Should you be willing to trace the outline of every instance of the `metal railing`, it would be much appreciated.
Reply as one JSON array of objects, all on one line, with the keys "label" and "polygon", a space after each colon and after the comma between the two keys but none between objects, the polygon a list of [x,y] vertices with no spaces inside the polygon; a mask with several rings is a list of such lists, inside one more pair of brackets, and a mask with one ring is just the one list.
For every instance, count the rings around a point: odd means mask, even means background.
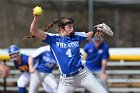
[{"label": "metal railing", "polygon": [[[132,62],[125,62],[124,60],[123,64],[121,61],[111,61],[109,62],[108,63],[108,68],[114,67],[112,68],[114,69],[111,69],[107,70],[108,75],[109,79],[108,77],[109,90],[113,93],[117,93],[115,92],[121,93],[132,92],[136,93],[134,92],[140,92],[140,88],[139,90],[140,84],[140,78],[137,78],[140,77],[140,73],[139,69],[131,69],[131,67],[137,67],[140,66],[140,62],[136,62],[135,60],[135,62],[131,61]],[[15,91],[15,93],[18,89],[16,85],[17,80],[21,73],[21,72],[15,69],[11,69],[13,70],[10,70],[10,76],[7,78],[6,79],[7,86],[6,87],[6,91]],[[59,82],[59,76],[60,74],[59,70],[54,70],[53,73],[56,77],[56,78]],[[83,93],[85,92],[85,89],[83,88],[77,88],[76,91]],[[14,66],[12,62],[5,62],[11,67],[13,67]],[[126,69],[116,69],[119,67],[128,67],[128,68]],[[0,78],[0,83],[3,83],[4,78]],[[0,91],[3,91],[4,90],[3,86],[1,86],[0,89]],[[135,76],[139,76],[136,78],[130,77],[131,75]],[[39,91],[44,91],[43,88],[40,88]],[[7,85],[10,83],[12,85]],[[121,85],[124,84],[126,85]],[[129,67],[129,65],[130,67],[129,69]],[[125,87],[122,87],[123,86]]]}]

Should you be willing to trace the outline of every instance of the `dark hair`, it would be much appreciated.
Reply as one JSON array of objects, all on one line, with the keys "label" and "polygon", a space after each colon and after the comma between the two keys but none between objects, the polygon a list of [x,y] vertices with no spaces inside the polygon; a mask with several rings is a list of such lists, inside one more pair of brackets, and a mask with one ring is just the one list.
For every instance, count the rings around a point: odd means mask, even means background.
[{"label": "dark hair", "polygon": [[52,23],[48,24],[48,26],[47,27],[42,29],[44,32],[48,32],[46,31],[48,30],[54,26],[54,25],[58,23],[59,19],[54,19]]},{"label": "dark hair", "polygon": [[55,24],[58,24],[59,29],[61,27],[63,30],[65,26],[65,25],[69,24],[73,24],[74,22],[75,21],[71,18],[65,17],[61,17],[58,19],[54,19],[52,23],[51,23],[44,29],[43,30],[45,33],[48,29],[52,28]]},{"label": "dark hair", "polygon": [[73,24],[74,22],[75,21],[71,18],[65,17],[61,17],[58,22],[58,27],[60,27],[64,29],[65,25],[69,24]]},{"label": "dark hair", "polygon": [[[42,30],[45,32],[47,32],[47,30],[48,30],[54,26],[56,24],[58,24],[59,29],[61,27],[63,30],[65,26],[65,25],[69,24],[73,24],[74,22],[75,21],[71,18],[66,17],[62,17],[58,19],[54,19],[52,23],[48,24],[48,25],[45,29],[45,26]],[[35,38],[35,36],[33,35],[29,36],[25,36],[23,39],[23,40],[29,38]]]}]

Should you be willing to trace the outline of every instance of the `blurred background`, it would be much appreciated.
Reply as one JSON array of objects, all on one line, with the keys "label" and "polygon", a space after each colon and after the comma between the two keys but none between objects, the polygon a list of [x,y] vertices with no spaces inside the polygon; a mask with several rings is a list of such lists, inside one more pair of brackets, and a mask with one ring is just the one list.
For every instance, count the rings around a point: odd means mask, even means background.
[{"label": "blurred background", "polygon": [[[64,16],[73,18],[75,22],[75,26],[76,31],[80,31],[87,32],[93,29],[93,26],[100,23],[106,23],[112,29],[114,33],[114,37],[105,36],[105,40],[111,48],[110,53],[119,55],[124,52],[125,57],[120,56],[116,58],[110,60],[108,64],[109,84],[109,89],[111,93],[140,93],[140,50],[140,30],[140,0],[0,0],[0,33],[1,31],[0,38],[0,54],[4,54],[6,50],[10,45],[15,44],[19,46],[20,48],[24,48],[26,53],[28,53],[26,48],[29,48],[29,52],[32,49],[37,48],[45,44],[40,40],[35,38],[31,39],[22,40],[26,35],[30,35],[29,28],[30,30],[30,25],[33,19],[32,10],[37,5],[42,7],[43,13],[40,18],[39,27],[42,28],[46,26],[50,23],[55,19]],[[7,93],[11,92],[16,93],[17,89],[16,84],[17,78],[19,75],[21,73],[15,70],[11,70],[11,76],[7,80],[7,89],[6,91],[5,79],[0,78],[0,93]],[[47,32],[57,33],[58,31],[56,30],[57,26],[55,26]],[[80,88],[75,91],[77,93],[89,93],[84,90]],[[7,61],[6,63],[13,69],[13,64]],[[85,45],[88,41],[81,44],[81,49]],[[3,56],[1,56],[0,60],[3,61]],[[54,74],[59,75],[57,70]],[[134,57],[130,58],[129,57],[134,55]],[[126,56],[127,53],[130,56]]]},{"label": "blurred background", "polygon": [[[114,32],[114,37],[110,37],[106,36],[105,39],[110,46],[111,47],[139,47],[140,45],[139,41],[140,39],[139,35],[140,33],[139,28],[140,30],[140,1],[138,0],[1,0],[0,3],[0,27],[1,31],[0,38],[1,36],[0,43],[0,47],[2,48],[6,48],[10,45],[12,44],[16,44],[24,48],[24,47],[29,48],[38,47],[42,45],[42,43],[39,39],[34,39],[22,40],[25,35],[29,35],[30,33],[29,32],[30,24],[33,18],[32,11],[33,8],[37,5],[42,7],[44,11],[40,18],[41,18],[40,23],[39,22],[40,28],[41,28],[52,22],[55,18],[57,18],[61,16],[66,16],[71,17],[75,20],[76,30],[79,31],[87,31],[92,30],[93,25],[95,25],[104,22],[109,25]],[[49,30],[51,32],[56,32],[55,27]]]}]

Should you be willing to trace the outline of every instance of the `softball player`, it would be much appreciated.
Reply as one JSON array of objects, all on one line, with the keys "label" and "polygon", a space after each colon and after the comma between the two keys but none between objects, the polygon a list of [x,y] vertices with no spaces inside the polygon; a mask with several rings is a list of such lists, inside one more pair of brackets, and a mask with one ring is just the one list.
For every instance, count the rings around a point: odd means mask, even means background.
[{"label": "softball player", "polygon": [[[49,93],[56,93],[57,91],[57,83],[55,79],[53,74],[52,73],[53,68],[56,66],[56,61],[50,50],[50,46],[43,46],[45,47],[41,47],[34,52],[29,58],[29,69],[31,73],[31,78],[30,82],[29,93],[37,93],[39,87],[43,80],[44,80],[45,84],[46,84],[50,87],[51,91],[50,89]],[[34,58],[35,59],[39,60],[35,63],[35,66],[33,66],[34,62]],[[45,81],[44,79],[45,77]]]},{"label": "softball player", "polygon": [[[21,55],[20,50],[16,45],[12,45],[8,48],[8,52],[10,57],[14,62],[15,67],[22,72],[22,73],[18,80],[17,79],[18,93],[27,93],[26,90],[26,85],[29,83],[30,79],[30,75],[29,71],[28,58],[30,57],[24,54],[22,54]],[[47,90],[45,89],[48,89],[48,86],[45,84],[43,84],[43,86],[45,90],[46,92]]]},{"label": "softball player", "polygon": [[84,47],[84,50],[86,53],[87,54],[86,63],[85,63],[87,67],[92,73],[98,77],[99,81],[104,87],[105,88],[107,89],[105,90],[108,90],[107,83],[107,75],[106,70],[107,62],[109,58],[109,50],[108,52],[109,47],[108,44],[103,41],[103,37],[94,37],[91,42],[87,43]]},{"label": "softball player", "polygon": [[[34,18],[31,24],[30,28],[30,32],[31,32],[33,36],[35,36],[39,38],[44,42],[50,45],[53,53],[58,64],[60,72],[61,72],[60,80],[57,93],[73,93],[74,89],[79,86],[85,87],[87,89],[92,93],[107,93],[107,92],[91,73],[88,71],[86,67],[82,65],[81,59],[80,48],[80,44],[82,41],[91,39],[93,35],[93,33],[92,31],[87,33],[83,32],[74,32],[74,24],[73,26],[74,21],[72,18],[68,18],[64,17],[57,20],[54,20],[50,27],[50,24],[49,27],[46,29],[42,30],[38,29],[38,26],[39,16],[37,16],[33,14],[34,16]],[[50,34],[43,32],[45,31],[52,27],[53,25],[54,24],[58,24],[60,34]],[[105,29],[109,26],[101,24],[100,26],[96,27],[96,30],[99,30],[103,32],[112,31],[107,29]]]}]

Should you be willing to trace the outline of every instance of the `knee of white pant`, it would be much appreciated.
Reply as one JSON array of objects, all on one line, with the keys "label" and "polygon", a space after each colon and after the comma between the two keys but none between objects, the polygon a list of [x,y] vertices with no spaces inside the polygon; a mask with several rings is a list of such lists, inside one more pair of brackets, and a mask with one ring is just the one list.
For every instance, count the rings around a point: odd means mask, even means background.
[{"label": "knee of white pant", "polygon": [[17,82],[18,87],[25,87],[27,84],[27,82],[22,80],[22,79],[19,78]]},{"label": "knee of white pant", "polygon": [[55,79],[53,75],[49,76],[44,79],[44,82],[50,86],[51,88],[56,89],[57,89],[58,85],[56,80]]},{"label": "knee of white pant", "polygon": [[[57,87],[58,87],[57,84],[54,85],[48,85],[48,87],[47,86],[43,86],[45,90],[47,90],[47,91],[50,92],[50,91],[54,93],[56,93],[57,92]],[[49,90],[49,91],[48,91]]]},{"label": "knee of white pant", "polygon": [[56,93],[57,92],[57,88],[55,88],[54,90],[53,88],[53,93]]},{"label": "knee of white pant", "polygon": [[51,84],[52,88],[57,88],[58,86],[57,82],[52,82],[52,86]]},{"label": "knee of white pant", "polygon": [[57,91],[58,86],[56,85],[51,87],[53,88],[52,89],[54,93],[58,92]]}]

